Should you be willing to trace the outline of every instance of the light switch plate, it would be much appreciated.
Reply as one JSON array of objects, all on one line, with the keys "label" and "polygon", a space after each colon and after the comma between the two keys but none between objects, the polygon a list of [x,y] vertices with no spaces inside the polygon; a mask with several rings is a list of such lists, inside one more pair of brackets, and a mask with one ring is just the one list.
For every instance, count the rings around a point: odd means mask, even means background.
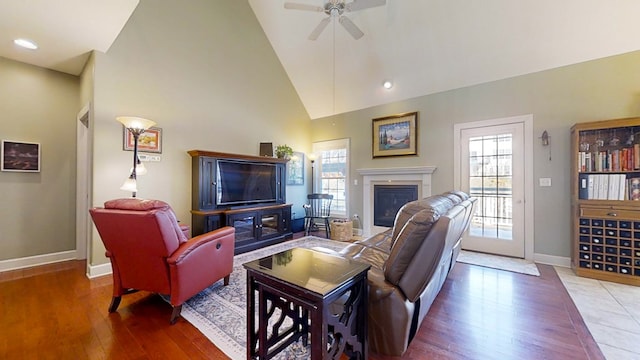
[{"label": "light switch plate", "polygon": [[539,182],[540,187],[551,187],[551,178],[541,178],[540,177]]},{"label": "light switch plate", "polygon": [[157,162],[161,161],[161,157],[162,156],[158,155],[139,154],[138,155],[140,161],[151,162]]}]

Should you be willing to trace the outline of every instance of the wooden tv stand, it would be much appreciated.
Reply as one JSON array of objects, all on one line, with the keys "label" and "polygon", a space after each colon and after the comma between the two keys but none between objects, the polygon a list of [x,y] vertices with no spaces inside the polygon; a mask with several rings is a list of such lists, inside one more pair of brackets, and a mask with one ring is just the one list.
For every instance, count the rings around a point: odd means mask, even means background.
[{"label": "wooden tv stand", "polygon": [[246,252],[281,242],[292,237],[291,226],[291,204],[274,204],[269,205],[223,210],[202,211],[192,210],[192,227],[194,236],[211,231],[224,226],[232,226],[236,229],[235,240],[235,254]]},{"label": "wooden tv stand", "polygon": [[[197,150],[192,150],[188,152],[192,159],[192,235],[196,236],[226,226],[232,226],[236,229],[235,252],[237,254],[249,251],[280,242],[292,237],[291,224],[291,204],[286,204],[286,160],[269,157],[264,157]],[[217,160],[226,159],[256,163],[269,163],[276,167],[277,174],[276,187],[276,199],[272,202],[247,205],[230,206],[218,204],[216,194],[216,182]]]}]

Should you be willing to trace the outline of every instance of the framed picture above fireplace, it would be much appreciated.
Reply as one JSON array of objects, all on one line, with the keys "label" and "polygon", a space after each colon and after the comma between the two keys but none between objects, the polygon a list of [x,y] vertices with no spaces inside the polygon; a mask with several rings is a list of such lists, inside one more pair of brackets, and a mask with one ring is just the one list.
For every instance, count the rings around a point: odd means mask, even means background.
[{"label": "framed picture above fireplace", "polygon": [[391,156],[417,155],[417,132],[418,112],[411,112],[373,119],[372,128],[372,158]]}]

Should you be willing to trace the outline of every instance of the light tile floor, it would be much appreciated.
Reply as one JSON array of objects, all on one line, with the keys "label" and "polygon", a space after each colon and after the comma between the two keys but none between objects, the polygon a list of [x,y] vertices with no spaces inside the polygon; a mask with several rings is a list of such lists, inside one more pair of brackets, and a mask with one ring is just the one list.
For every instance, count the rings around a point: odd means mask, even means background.
[{"label": "light tile floor", "polygon": [[610,360],[640,360],[640,287],[626,285],[580,277],[577,277],[571,269],[562,267],[555,267],[560,278],[583,318],[594,339],[598,344],[606,358]]}]

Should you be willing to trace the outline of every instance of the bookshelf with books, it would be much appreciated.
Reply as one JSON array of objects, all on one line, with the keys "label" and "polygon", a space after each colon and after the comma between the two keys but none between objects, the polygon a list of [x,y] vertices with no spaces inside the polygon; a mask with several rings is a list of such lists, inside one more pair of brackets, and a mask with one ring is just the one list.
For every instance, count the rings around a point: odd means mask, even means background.
[{"label": "bookshelf with books", "polygon": [[572,193],[571,209],[572,213],[572,267],[577,275],[598,279],[640,286],[640,118],[627,118],[575,124],[571,129],[571,143],[572,159],[571,163]]}]

